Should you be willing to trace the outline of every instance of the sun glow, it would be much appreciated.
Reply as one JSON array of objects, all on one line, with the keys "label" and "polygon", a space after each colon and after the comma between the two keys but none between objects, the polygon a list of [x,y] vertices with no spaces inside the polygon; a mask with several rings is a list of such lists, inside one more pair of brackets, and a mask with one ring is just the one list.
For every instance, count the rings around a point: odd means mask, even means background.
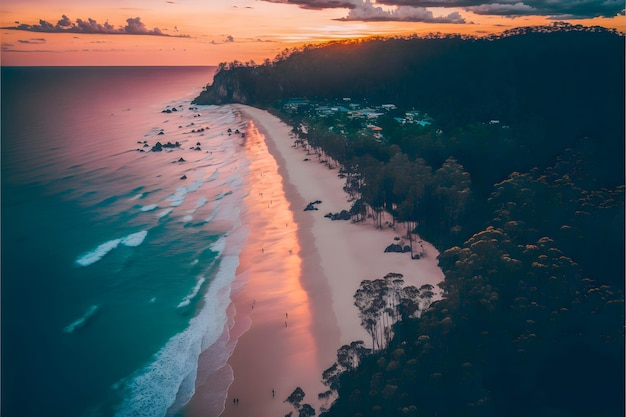
[{"label": "sun glow", "polygon": [[[461,8],[427,8],[434,18],[438,18],[457,13],[465,23],[424,23],[401,21],[363,21],[346,19],[350,10],[346,8],[304,9],[292,4],[254,0],[240,0],[235,4],[229,1],[174,0],[157,3],[146,0],[134,0],[127,2],[63,0],[57,3],[40,0],[5,0],[0,11],[0,22],[2,41],[1,65],[212,65],[233,60],[262,62],[266,58],[271,59],[285,49],[307,44],[375,36],[404,36],[412,34],[424,35],[431,33],[460,33],[480,36],[516,27],[553,23],[548,16],[525,16],[514,18],[492,15],[479,15]],[[52,28],[64,19],[76,24],[77,20],[111,26],[117,29],[124,27],[129,19],[139,18],[147,31],[158,29],[164,36],[96,34],[14,30],[20,24],[36,26],[41,24],[40,20],[48,23]],[[571,24],[598,25],[626,32],[626,15],[616,17],[572,20]],[[392,6],[381,6],[383,11],[393,11]]]}]

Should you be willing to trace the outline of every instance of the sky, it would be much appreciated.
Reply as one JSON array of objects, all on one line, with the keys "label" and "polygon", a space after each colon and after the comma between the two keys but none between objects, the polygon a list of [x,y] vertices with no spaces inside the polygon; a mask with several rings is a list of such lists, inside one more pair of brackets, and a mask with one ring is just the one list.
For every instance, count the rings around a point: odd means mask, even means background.
[{"label": "sky", "polygon": [[436,33],[458,33],[482,36],[517,27],[550,24],[556,21],[564,21],[574,24],[597,25],[626,32],[625,4],[623,0],[60,0],[1,0],[0,5],[1,64],[5,66],[90,65],[212,65],[235,61],[260,63],[275,57],[284,50],[307,44],[372,36],[388,36]]}]

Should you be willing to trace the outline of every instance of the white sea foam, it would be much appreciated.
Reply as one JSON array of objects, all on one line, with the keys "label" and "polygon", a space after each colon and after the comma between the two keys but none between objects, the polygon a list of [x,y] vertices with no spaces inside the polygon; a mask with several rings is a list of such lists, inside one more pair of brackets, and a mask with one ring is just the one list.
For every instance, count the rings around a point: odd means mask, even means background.
[{"label": "white sea foam", "polygon": [[111,240],[99,245],[95,249],[84,254],[77,258],[76,263],[81,266],[85,267],[93,264],[97,262],[114,249],[115,249],[121,244],[126,246],[135,247],[140,245],[144,240],[147,235],[148,231],[139,231],[141,232],[134,233],[122,238]]},{"label": "white sea foam", "polygon": [[207,180],[207,182],[211,182],[216,180],[219,176],[219,168],[217,168],[211,175]]},{"label": "white sea foam", "polygon": [[204,181],[202,180],[204,179],[200,178],[195,180],[188,185],[188,192],[194,192],[198,190],[202,185]]},{"label": "white sea foam", "polygon": [[64,328],[64,332],[70,334],[76,330],[83,327],[94,314],[95,314],[99,307],[97,305],[93,305],[89,307],[85,314],[78,319],[71,323],[71,324]]},{"label": "white sea foam", "polygon": [[193,216],[191,215],[187,215],[183,217],[182,220],[187,223],[191,222],[193,220]]},{"label": "white sea foam", "polygon": [[196,284],[189,294],[177,305],[177,309],[178,308],[184,307],[190,304],[191,300],[196,297],[202,286],[206,281],[206,277],[200,277]]},{"label": "white sea foam", "polygon": [[173,208],[167,208],[169,209],[165,209],[160,212],[159,213],[157,217],[160,218],[164,217],[171,213],[173,210]]},{"label": "white sea foam", "polygon": [[134,247],[139,246],[145,239],[148,233],[147,231],[141,231],[136,233],[129,235],[121,240],[121,244],[126,245],[124,246]]},{"label": "white sea foam", "polygon": [[216,216],[218,212],[220,205],[219,199],[218,201],[216,201],[213,209],[211,213],[204,221],[206,223],[210,223]]},{"label": "white sea foam", "polygon": [[224,251],[226,244],[226,237],[222,236],[215,242],[210,245],[210,250],[219,254],[220,254]]},{"label": "white sea foam", "polygon": [[210,284],[205,297],[204,307],[199,314],[190,320],[188,328],[172,337],[154,357],[149,365],[133,374],[125,384],[127,395],[117,411],[116,416],[123,417],[163,416],[167,414],[173,414],[191,399],[195,389],[194,383],[197,374],[198,358],[201,352],[216,341],[222,333],[227,320],[226,310],[230,300],[230,285],[234,279],[239,260],[238,256],[223,257],[216,277]]},{"label": "white sea foam", "polygon": [[101,259],[112,250],[116,248],[120,243],[122,239],[115,239],[104,243],[100,245],[93,250],[79,257],[75,262],[80,265],[85,267],[90,265],[100,260]]},{"label": "white sea foam", "polygon": [[241,187],[243,184],[243,179],[238,175],[231,177],[229,180],[231,187],[236,188]]},{"label": "white sea foam", "polygon": [[144,206],[139,209],[143,212],[151,211],[159,207],[155,204],[151,204],[149,205]]},{"label": "white sea foam", "polygon": [[215,198],[216,201],[218,201],[224,198],[224,197],[229,195],[232,194],[232,191],[228,191],[226,192],[222,192],[218,194]]},{"label": "white sea foam", "polygon": [[175,207],[182,205],[188,193],[188,188],[184,186],[180,186],[182,187],[178,187],[174,194],[171,195],[166,198],[166,201],[171,201],[170,206]]},{"label": "white sea foam", "polygon": [[194,211],[202,207],[208,203],[208,200],[204,197],[200,197],[196,203],[195,208],[194,206]]}]

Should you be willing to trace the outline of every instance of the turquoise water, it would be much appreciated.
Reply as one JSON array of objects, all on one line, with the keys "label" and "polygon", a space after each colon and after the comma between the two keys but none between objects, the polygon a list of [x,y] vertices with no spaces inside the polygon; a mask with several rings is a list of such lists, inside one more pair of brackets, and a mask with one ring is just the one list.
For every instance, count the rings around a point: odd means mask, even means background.
[{"label": "turquoise water", "polygon": [[[214,68],[2,68],[2,416],[61,416],[136,415],[157,416],[175,413],[192,395],[198,354],[222,334],[240,247],[245,242],[246,230],[238,220],[246,188],[247,163],[239,135],[229,135],[227,129],[244,129],[245,124],[229,107],[193,106],[189,103],[211,79]],[[156,142],[179,142],[181,146],[150,152]]]}]

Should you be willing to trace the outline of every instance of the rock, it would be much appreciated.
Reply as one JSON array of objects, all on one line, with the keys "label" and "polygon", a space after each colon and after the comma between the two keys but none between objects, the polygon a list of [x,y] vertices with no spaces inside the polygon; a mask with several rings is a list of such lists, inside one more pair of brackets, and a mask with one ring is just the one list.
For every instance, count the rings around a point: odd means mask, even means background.
[{"label": "rock", "polygon": [[183,157],[180,157],[178,161],[176,162],[186,162]]},{"label": "rock", "polygon": [[186,177],[188,176],[184,175],[179,178],[182,180],[184,180],[188,178]]},{"label": "rock", "polygon": [[164,135],[164,133],[165,132],[161,131],[157,134],[160,135]]},{"label": "rock", "polygon": [[403,251],[404,253],[411,252],[411,247],[407,245],[405,245],[403,249]]},{"label": "rock", "polygon": [[179,111],[175,108],[172,108],[171,110],[172,112],[176,112]]},{"label": "rock", "polygon": [[169,109],[166,109],[162,110],[162,113],[169,113],[173,112]]},{"label": "rock", "polygon": [[194,148],[194,150],[199,151],[201,151],[201,148],[198,146]]},{"label": "rock", "polygon": [[337,213],[329,213],[324,216],[325,217],[331,219],[332,221],[341,220],[348,220],[352,219],[350,213],[346,210],[342,210],[341,212]]},{"label": "rock", "polygon": [[397,244],[390,244],[389,246],[385,248],[384,252],[386,253],[391,252],[401,253],[403,252],[403,248],[401,245]]},{"label": "rock", "polygon": [[309,203],[304,210],[305,211],[307,211],[318,210],[318,209],[313,203]]},{"label": "rock", "polygon": [[159,142],[158,142],[152,147],[151,151],[154,152],[161,152],[162,150],[162,144]]}]

